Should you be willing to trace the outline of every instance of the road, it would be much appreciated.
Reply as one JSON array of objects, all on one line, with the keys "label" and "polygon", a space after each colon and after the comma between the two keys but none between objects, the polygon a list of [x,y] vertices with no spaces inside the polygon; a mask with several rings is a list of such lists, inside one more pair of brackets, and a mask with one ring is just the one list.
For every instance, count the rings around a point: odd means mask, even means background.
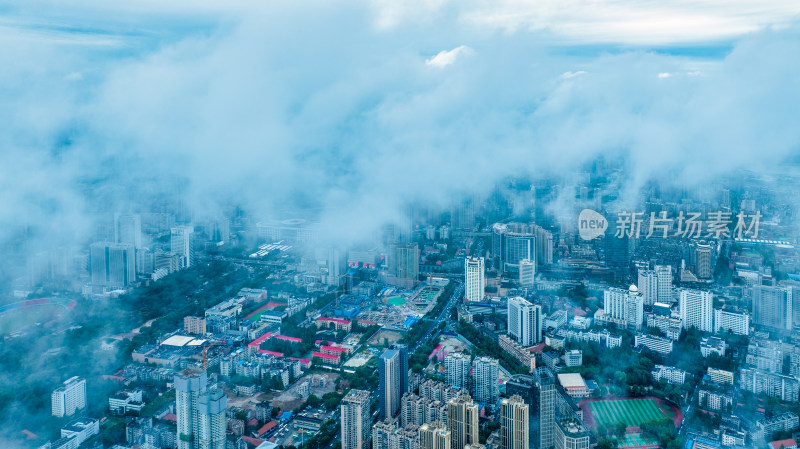
[{"label": "road", "polygon": [[456,283],[454,290],[447,302],[431,325],[429,327],[424,336],[412,346],[409,349],[409,353],[413,353],[421,346],[427,343],[433,335],[435,330],[437,330],[439,326],[450,312],[450,310],[454,305],[463,295],[463,282],[460,280],[455,280],[451,279],[451,281]]}]

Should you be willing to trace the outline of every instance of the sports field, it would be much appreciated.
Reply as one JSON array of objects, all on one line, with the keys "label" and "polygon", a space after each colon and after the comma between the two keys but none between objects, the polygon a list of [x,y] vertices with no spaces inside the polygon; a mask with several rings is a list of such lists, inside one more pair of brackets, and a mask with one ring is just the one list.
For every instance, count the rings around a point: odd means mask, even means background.
[{"label": "sports field", "polygon": [[624,423],[628,427],[638,427],[643,422],[653,420],[657,420],[665,418],[665,414],[654,400],[650,399],[623,399],[619,400],[597,401],[588,403],[590,410],[595,422],[599,426],[605,426],[620,422]]},{"label": "sports field", "polygon": [[386,300],[389,305],[396,306],[402,305],[406,303],[405,299],[400,296],[396,296],[388,298]]}]

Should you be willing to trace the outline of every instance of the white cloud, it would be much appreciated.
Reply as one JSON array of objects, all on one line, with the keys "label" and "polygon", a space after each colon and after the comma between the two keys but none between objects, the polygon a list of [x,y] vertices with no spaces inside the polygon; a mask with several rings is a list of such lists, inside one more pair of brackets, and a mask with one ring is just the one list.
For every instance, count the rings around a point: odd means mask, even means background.
[{"label": "white cloud", "polygon": [[445,50],[440,52],[433,57],[425,61],[427,65],[441,68],[453,64],[462,55],[468,55],[474,52],[468,47],[462,45],[449,51]]}]

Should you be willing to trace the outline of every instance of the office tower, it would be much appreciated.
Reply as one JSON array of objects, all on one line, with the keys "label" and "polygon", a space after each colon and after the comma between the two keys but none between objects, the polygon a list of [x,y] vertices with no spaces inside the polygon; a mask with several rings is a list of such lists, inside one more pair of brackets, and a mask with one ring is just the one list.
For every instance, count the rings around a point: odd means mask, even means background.
[{"label": "office tower", "polygon": [[230,240],[230,220],[226,217],[216,217],[208,222],[208,237],[211,242],[228,243]]},{"label": "office tower", "polygon": [[475,404],[469,394],[463,393],[449,401],[447,406],[448,428],[450,433],[452,448],[462,448],[469,444],[479,444],[479,426],[479,409],[477,404]]},{"label": "office tower", "polygon": [[714,327],[714,333],[725,332],[731,332],[738,335],[749,335],[750,321],[750,316],[747,311],[726,307],[719,309],[713,309],[714,317],[713,321]]},{"label": "office tower", "polygon": [[53,391],[51,398],[51,402],[52,416],[61,417],[73,415],[76,411],[86,407],[86,380],[78,377],[72,377],[64,382],[62,386]]},{"label": "office tower", "polygon": [[479,302],[483,300],[484,296],[485,283],[484,272],[484,257],[469,257],[465,259],[465,296],[468,301],[473,302]]},{"label": "office tower", "polygon": [[708,279],[712,277],[714,265],[712,263],[712,249],[710,245],[703,243],[698,243],[695,249],[696,267],[696,274],[699,279]]},{"label": "office tower", "polygon": [[531,260],[536,261],[536,225],[529,225],[521,223],[496,223],[493,225],[492,240],[492,257],[498,261],[498,267],[505,272],[512,272],[517,273],[519,269],[520,260]]},{"label": "office tower", "polygon": [[713,332],[712,322],[713,318],[713,300],[712,293],[708,291],[704,291],[685,289],[681,289],[679,299],[680,318],[681,318],[683,327],[687,329],[693,326],[704,332]]},{"label": "office tower", "polygon": [[118,243],[133,245],[136,249],[142,248],[143,244],[142,242],[141,219],[139,214],[116,214],[114,227],[115,233],[115,242]]},{"label": "office tower", "polygon": [[461,353],[448,353],[445,359],[446,375],[447,383],[451,386],[458,388],[469,388],[469,378],[471,363],[471,358],[469,354]]},{"label": "office tower", "polygon": [[451,433],[443,422],[439,421],[435,421],[429,424],[423,424],[419,429],[419,443],[420,449],[451,449]]},{"label": "office tower", "polygon": [[667,303],[673,303],[672,274],[672,268],[668,265],[655,265],[654,270],[658,280],[657,284],[658,292],[656,302]]},{"label": "office tower", "polygon": [[380,401],[379,405],[380,415],[380,419],[393,418],[400,408],[402,395],[408,391],[408,358],[407,347],[403,345],[398,345],[386,350],[379,358],[379,387]]},{"label": "office tower", "polygon": [[752,306],[754,323],[780,330],[791,330],[793,325],[793,288],[783,287],[756,286],[753,289],[753,297]]},{"label": "office tower", "polygon": [[177,437],[178,449],[224,449],[226,436],[227,420],[225,412],[227,407],[227,398],[222,391],[214,389],[208,389],[206,372],[193,368],[188,368],[175,375],[174,382],[176,393]]},{"label": "office tower", "polygon": [[534,377],[536,384],[536,389],[538,405],[538,417],[539,421],[538,442],[539,449],[548,449],[554,447],[555,419],[555,407],[556,397],[555,378],[551,370],[546,367],[540,367],[535,370]]},{"label": "office tower", "polygon": [[342,400],[341,405],[341,449],[362,449],[368,447],[371,423],[370,414],[370,393],[367,391],[354,389],[349,391]]},{"label": "office tower", "polygon": [[534,261],[528,259],[524,259],[520,261],[519,268],[519,281],[520,287],[532,289],[535,283],[535,267],[536,265]]},{"label": "office tower", "polygon": [[543,317],[540,305],[533,304],[521,297],[509,298],[507,303],[508,313],[508,332],[510,336],[519,342],[521,346],[526,347],[538,344],[542,340],[543,326]]},{"label": "office tower", "polygon": [[529,407],[529,414],[533,415],[535,412],[534,402],[537,395],[536,390],[535,382],[533,377],[528,375],[513,375],[505,384],[507,396],[520,396]]},{"label": "office tower", "polygon": [[179,256],[180,268],[188,268],[194,265],[194,230],[192,226],[178,226],[171,229],[171,252]]},{"label": "office tower", "polygon": [[475,203],[472,198],[467,198],[451,208],[451,225],[454,230],[472,230],[475,225]]},{"label": "office tower", "polygon": [[124,288],[136,280],[135,250],[133,246],[128,244],[119,244],[104,242],[98,242],[90,245],[90,256],[91,280],[93,285],[104,286],[112,288]]},{"label": "office tower", "polygon": [[658,301],[658,278],[656,272],[653,270],[641,270],[638,274],[638,282],[637,286],[639,291],[642,295],[643,300],[645,305],[651,305]]},{"label": "office tower", "polygon": [[632,327],[639,330],[643,325],[644,315],[643,309],[644,301],[636,286],[632,285],[627,290],[616,288],[610,288],[604,291],[604,306],[603,310],[607,321],[614,323],[621,326]]},{"label": "office tower", "polygon": [[619,214],[615,212],[609,212],[605,214],[607,219],[608,225],[605,235],[604,245],[606,266],[612,269],[618,277],[626,277],[629,271],[630,265],[630,245],[628,232],[630,228],[626,228],[623,232],[617,233],[619,218]]},{"label": "office tower", "polygon": [[557,421],[555,428],[555,449],[589,449],[590,445],[590,433],[582,421],[576,417],[563,417]]},{"label": "office tower", "polygon": [[474,399],[479,402],[485,404],[494,405],[499,398],[499,360],[488,357],[480,357],[473,360],[473,383]]},{"label": "office tower", "polygon": [[501,401],[500,414],[501,425],[500,429],[501,439],[501,449],[529,449],[529,406],[526,404],[521,396],[511,396],[510,398],[506,398]]},{"label": "office tower", "polygon": [[419,251],[417,243],[395,243],[390,246],[390,251],[388,261],[388,273],[391,278],[397,282],[397,285],[407,288],[417,285],[419,274]]},{"label": "office tower", "polygon": [[329,248],[325,250],[326,266],[325,268],[326,280],[327,285],[334,286],[338,286],[342,284],[342,280],[347,270],[347,252],[339,249],[340,248]]}]

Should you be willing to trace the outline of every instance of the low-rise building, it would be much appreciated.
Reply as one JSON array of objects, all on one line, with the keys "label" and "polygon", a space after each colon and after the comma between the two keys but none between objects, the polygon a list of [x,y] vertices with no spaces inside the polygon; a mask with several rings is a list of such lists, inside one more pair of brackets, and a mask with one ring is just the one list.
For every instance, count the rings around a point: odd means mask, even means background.
[{"label": "low-rise building", "polygon": [[673,348],[673,340],[668,338],[645,334],[640,334],[635,335],[635,347],[645,347],[653,351],[663,354],[668,354],[672,352]]},{"label": "low-rise building", "polygon": [[687,372],[681,369],[672,366],[656,365],[654,370],[651,372],[657,383],[663,379],[671,384],[682,385],[686,380]]},{"label": "low-rise building", "polygon": [[703,337],[700,343],[700,350],[703,357],[708,357],[710,354],[715,353],[720,357],[724,357],[727,346],[726,342],[722,339],[717,337]]},{"label": "low-rise building", "polygon": [[589,395],[587,387],[585,382],[581,375],[577,373],[571,373],[567,374],[558,374],[557,376],[560,384],[571,398],[585,398]]}]

